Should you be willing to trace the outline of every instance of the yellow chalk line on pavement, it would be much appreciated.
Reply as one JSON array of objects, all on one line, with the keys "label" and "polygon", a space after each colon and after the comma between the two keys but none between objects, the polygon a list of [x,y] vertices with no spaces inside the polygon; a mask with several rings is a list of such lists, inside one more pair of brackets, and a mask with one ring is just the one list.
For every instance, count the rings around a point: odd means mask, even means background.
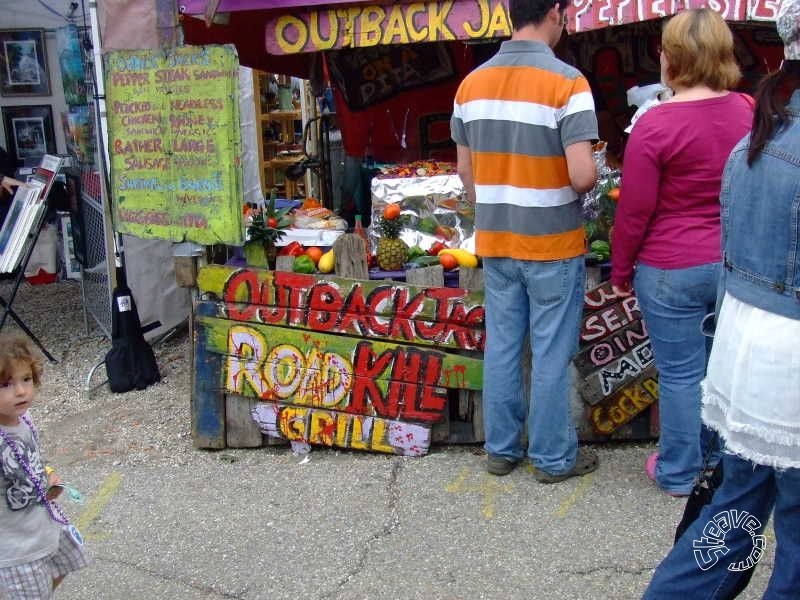
[{"label": "yellow chalk line on pavement", "polygon": [[499,493],[510,493],[514,488],[514,484],[510,482],[506,482],[502,483],[496,480],[500,478],[483,473],[483,478],[479,484],[466,483],[471,471],[468,467],[463,467],[457,478],[447,485],[445,489],[449,493],[466,492],[476,492],[482,495],[482,508],[481,513],[486,520],[492,519],[495,515],[495,501]]},{"label": "yellow chalk line on pavement", "polygon": [[554,513],[557,518],[564,518],[569,510],[592,484],[593,475],[589,474],[581,477],[578,485],[568,497],[563,501],[561,503]]},{"label": "yellow chalk line on pavement", "polygon": [[117,491],[122,481],[122,476],[114,470],[105,480],[95,495],[87,504],[86,508],[77,519],[76,526],[79,530],[87,530],[94,522],[98,518],[105,507]]}]

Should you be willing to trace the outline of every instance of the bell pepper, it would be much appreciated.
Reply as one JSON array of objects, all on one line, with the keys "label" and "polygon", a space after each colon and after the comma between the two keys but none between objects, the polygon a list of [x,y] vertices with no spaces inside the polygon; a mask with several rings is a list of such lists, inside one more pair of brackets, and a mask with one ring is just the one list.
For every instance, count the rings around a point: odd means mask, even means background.
[{"label": "bell pepper", "polygon": [[448,247],[444,243],[437,241],[432,244],[432,245],[428,251],[428,255],[433,256],[438,256],[439,252]]},{"label": "bell pepper", "polygon": [[292,267],[293,272],[299,273],[310,274],[314,273],[316,270],[316,266],[313,260],[310,256],[303,254],[304,255],[297,256],[294,260]]},{"label": "bell pepper", "polygon": [[304,247],[298,241],[293,241],[282,248],[278,253],[279,256],[289,256],[296,257],[302,255],[305,251]]}]

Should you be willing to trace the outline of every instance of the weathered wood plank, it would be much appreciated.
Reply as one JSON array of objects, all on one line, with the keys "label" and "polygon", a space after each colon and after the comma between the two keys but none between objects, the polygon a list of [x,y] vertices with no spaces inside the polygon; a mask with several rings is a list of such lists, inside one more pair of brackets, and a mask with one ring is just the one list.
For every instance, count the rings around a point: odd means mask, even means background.
[{"label": "weathered wood plank", "polygon": [[433,424],[431,431],[431,442],[447,442],[451,432],[451,427],[449,399],[442,414],[442,421]]},{"label": "weathered wood plank", "polygon": [[461,267],[459,270],[459,286],[464,289],[473,290],[484,290],[484,277],[483,270],[479,268],[471,268]]},{"label": "weathered wood plank", "polygon": [[644,320],[639,319],[594,343],[587,346],[576,355],[573,362],[580,376],[585,377],[626,354],[630,353],[635,347],[649,338]]},{"label": "weathered wood plank", "polygon": [[619,302],[628,296],[619,296],[614,292],[610,281],[606,281],[597,286],[593,286],[585,292],[584,299],[584,312],[597,311]]},{"label": "weathered wood plank", "polygon": [[258,402],[252,411],[252,417],[262,431],[269,436],[321,445],[374,451],[412,456],[419,456],[426,453],[430,445],[431,430],[429,426],[401,422],[377,417],[356,415],[336,410],[313,407],[301,407],[274,402]]},{"label": "weathered wood plank", "polygon": [[239,302],[251,305],[250,311],[256,312],[259,306],[275,306],[291,309],[297,314],[304,309],[323,309],[389,317],[396,315],[463,324],[483,324],[483,290],[468,290],[457,288],[415,286],[393,281],[365,281],[318,275],[277,272],[254,268],[239,268],[222,265],[206,265],[198,272],[198,288],[201,293],[213,294],[217,298],[226,302]]},{"label": "weathered wood plank", "polygon": [[655,365],[651,365],[631,384],[619,390],[601,403],[589,408],[589,419],[597,433],[606,435],[610,434],[623,424],[642,412],[658,400],[658,391],[657,372]]},{"label": "weathered wood plank", "polygon": [[256,400],[232,394],[228,394],[225,398],[226,404],[226,438],[227,446],[231,448],[241,448],[260,447],[263,443],[262,432],[252,418],[251,409],[257,404]]},{"label": "weathered wood plank", "polygon": [[339,277],[363,280],[368,280],[369,276],[367,260],[367,254],[368,250],[365,246],[364,240],[356,234],[342,234],[334,243],[332,247],[334,252],[335,271]]},{"label": "weathered wood plank", "polygon": [[441,420],[447,403],[447,388],[478,389],[482,388],[482,360],[426,348],[329,335],[258,325],[247,325],[200,315],[196,319],[206,336],[208,348],[223,357],[216,381],[221,391],[269,400],[408,421],[431,422]]},{"label": "weathered wood plank", "polygon": [[191,288],[196,285],[197,271],[197,261],[196,257],[190,256],[173,256],[176,285],[179,287]]},{"label": "weathered wood plank", "polygon": [[442,265],[432,265],[434,266],[409,269],[406,272],[406,282],[411,285],[426,287],[444,287],[444,271]]},{"label": "weathered wood plank", "polygon": [[295,257],[293,256],[282,256],[278,255],[280,256],[276,256],[276,271],[288,272],[292,272],[292,269]]},{"label": "weathered wood plank", "polygon": [[219,387],[219,375],[222,369],[222,355],[209,349],[208,342],[208,330],[194,319],[193,324],[193,356],[191,410],[192,439],[195,447],[218,449],[224,448],[226,443],[225,426],[225,406],[224,399]]},{"label": "weathered wood plank", "polygon": [[[363,367],[370,377],[380,378],[383,373],[400,374],[400,379],[405,380],[410,377],[410,371],[417,367],[418,382],[444,387],[463,389],[482,389],[483,360],[458,353],[450,353],[417,346],[305,331],[289,328],[255,324],[245,324],[208,316],[201,311],[204,305],[198,305],[197,322],[205,331],[208,347],[212,352],[244,360],[243,352],[250,352],[254,359],[272,363],[271,350],[276,349],[290,348],[303,355],[327,353],[346,358],[350,366]],[[274,354],[280,362],[284,360],[283,355]],[[407,364],[400,359],[412,361]]]},{"label": "weathered wood plank", "polygon": [[639,377],[653,362],[653,355],[650,340],[646,340],[633,348],[631,352],[590,374],[579,385],[579,391],[585,402],[590,405],[596,404]]},{"label": "weathered wood plank", "polygon": [[641,313],[638,306],[638,302],[635,296],[629,296],[617,302],[585,315],[582,322],[580,334],[580,345],[582,349],[601,340],[635,321],[641,320]]},{"label": "weathered wood plank", "polygon": [[292,311],[273,306],[261,306],[255,312],[249,309],[250,305],[242,303],[206,302],[215,306],[214,316],[239,322],[279,325],[323,333],[335,333],[378,340],[383,340],[430,345],[456,350],[482,351],[485,339],[485,330],[483,324],[475,324],[465,325],[399,316],[389,319],[348,312],[335,312],[324,310],[311,309],[300,311]]}]

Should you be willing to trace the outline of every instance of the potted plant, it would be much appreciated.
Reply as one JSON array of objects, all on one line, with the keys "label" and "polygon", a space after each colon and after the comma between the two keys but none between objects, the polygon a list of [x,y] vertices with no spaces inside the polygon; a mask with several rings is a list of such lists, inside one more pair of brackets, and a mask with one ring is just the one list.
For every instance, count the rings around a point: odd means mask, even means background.
[{"label": "potted plant", "polygon": [[244,246],[244,253],[247,263],[255,266],[265,266],[274,270],[277,253],[276,245],[286,234],[286,229],[293,223],[288,214],[292,208],[275,209],[276,194],[273,192],[270,197],[266,208],[254,210],[251,214],[251,222],[247,229],[248,239]]}]

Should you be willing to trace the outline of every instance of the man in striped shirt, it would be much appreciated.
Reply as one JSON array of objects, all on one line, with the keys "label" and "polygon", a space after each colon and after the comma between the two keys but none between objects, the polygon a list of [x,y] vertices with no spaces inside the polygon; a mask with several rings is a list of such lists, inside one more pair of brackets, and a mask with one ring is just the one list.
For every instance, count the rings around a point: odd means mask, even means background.
[{"label": "man in striped shirt", "polygon": [[[535,479],[548,484],[591,472],[597,467],[597,456],[579,447],[570,408],[571,379],[569,363],[577,348],[585,281],[585,244],[579,193],[591,190],[597,178],[590,142],[598,137],[593,98],[587,81],[578,70],[557,59],[552,50],[562,35],[567,19],[567,0],[509,0],[509,15],[514,28],[511,40],[504,42],[496,55],[467,76],[456,93],[450,134],[457,145],[458,170],[469,198],[475,202],[477,254],[483,257],[487,340],[485,345],[483,402],[488,472],[498,475],[507,475],[526,454],[519,444],[528,411],[528,456],[533,462]],[[531,393],[526,411],[520,361],[528,332],[532,348]]]}]

